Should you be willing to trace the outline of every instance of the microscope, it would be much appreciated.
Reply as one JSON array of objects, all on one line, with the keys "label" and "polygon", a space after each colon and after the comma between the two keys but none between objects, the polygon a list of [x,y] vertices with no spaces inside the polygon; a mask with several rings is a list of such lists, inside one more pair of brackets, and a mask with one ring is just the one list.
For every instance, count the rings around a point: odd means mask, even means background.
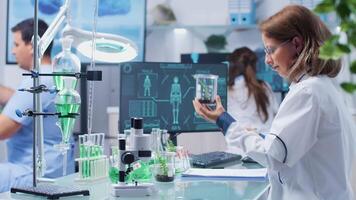
[{"label": "microscope", "polygon": [[112,195],[118,197],[136,197],[151,196],[158,191],[152,183],[142,183],[138,184],[137,182],[131,183],[125,183],[125,179],[127,172],[127,166],[138,160],[148,161],[151,157],[151,136],[143,134],[143,118],[131,118],[131,124],[130,145],[126,150],[126,138],[118,138],[119,146],[119,180],[118,184],[112,184]]}]

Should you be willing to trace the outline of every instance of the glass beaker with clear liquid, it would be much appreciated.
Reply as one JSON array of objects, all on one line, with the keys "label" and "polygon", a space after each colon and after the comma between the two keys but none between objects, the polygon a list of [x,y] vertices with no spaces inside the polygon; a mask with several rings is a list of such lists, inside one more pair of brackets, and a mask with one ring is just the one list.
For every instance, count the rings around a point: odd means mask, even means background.
[{"label": "glass beaker with clear liquid", "polygon": [[66,175],[66,159],[67,161],[66,155],[67,151],[70,147],[69,146],[69,140],[72,133],[75,122],[75,118],[79,111],[81,101],[80,96],[77,91],[74,90],[71,85],[74,78],[72,77],[64,77],[64,86],[65,88],[60,91],[55,98],[55,102],[56,110],[60,115],[57,124],[60,128],[62,135],[62,140],[60,144],[55,145],[61,152],[63,156],[63,175]]},{"label": "glass beaker with clear liquid", "polygon": [[207,104],[213,104],[215,103],[215,99],[217,95],[217,87],[218,77],[217,75],[209,74],[196,74],[192,76],[195,78],[196,82],[196,97],[200,103]]},{"label": "glass beaker with clear liquid", "polygon": [[182,146],[177,146],[176,149],[175,166],[175,172],[179,174],[180,173],[184,172],[190,168],[191,166],[190,164],[188,151]]}]

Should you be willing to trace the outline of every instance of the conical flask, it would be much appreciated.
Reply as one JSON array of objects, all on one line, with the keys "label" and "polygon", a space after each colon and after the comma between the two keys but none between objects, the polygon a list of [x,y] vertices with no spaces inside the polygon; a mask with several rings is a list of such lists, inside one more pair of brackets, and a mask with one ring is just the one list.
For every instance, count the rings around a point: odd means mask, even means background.
[{"label": "conical flask", "polygon": [[[54,74],[63,73],[79,73],[80,71],[80,61],[78,57],[74,54],[71,51],[71,47],[73,40],[71,37],[66,37],[61,39],[62,47],[62,52],[61,52],[54,57],[53,63],[52,65]],[[63,76],[54,76],[54,81],[55,85],[58,90],[63,90],[64,86]],[[75,89],[77,84],[77,79],[72,79],[70,86],[73,89]]]},{"label": "conical flask", "polygon": [[63,77],[64,85],[64,89],[61,90],[57,95],[55,101],[56,108],[57,112],[62,113],[59,117],[58,126],[60,127],[62,134],[62,144],[68,144],[69,139],[71,135],[75,122],[75,118],[79,111],[81,101],[80,96],[77,91],[72,88],[73,79],[77,79],[73,77]]}]

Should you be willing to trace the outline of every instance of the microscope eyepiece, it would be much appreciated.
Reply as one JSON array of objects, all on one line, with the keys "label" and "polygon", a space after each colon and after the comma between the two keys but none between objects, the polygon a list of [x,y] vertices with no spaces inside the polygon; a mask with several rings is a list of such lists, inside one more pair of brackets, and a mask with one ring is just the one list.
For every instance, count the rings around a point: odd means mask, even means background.
[{"label": "microscope eyepiece", "polygon": [[141,118],[131,118],[131,127],[135,129],[143,129],[143,119]]}]

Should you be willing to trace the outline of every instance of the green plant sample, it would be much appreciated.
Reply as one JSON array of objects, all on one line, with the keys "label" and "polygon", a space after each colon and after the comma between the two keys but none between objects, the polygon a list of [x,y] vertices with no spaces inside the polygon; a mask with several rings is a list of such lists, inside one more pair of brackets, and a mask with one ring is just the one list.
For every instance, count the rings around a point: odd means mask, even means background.
[{"label": "green plant sample", "polygon": [[166,149],[168,152],[176,152],[176,147],[171,139],[168,139]]}]

